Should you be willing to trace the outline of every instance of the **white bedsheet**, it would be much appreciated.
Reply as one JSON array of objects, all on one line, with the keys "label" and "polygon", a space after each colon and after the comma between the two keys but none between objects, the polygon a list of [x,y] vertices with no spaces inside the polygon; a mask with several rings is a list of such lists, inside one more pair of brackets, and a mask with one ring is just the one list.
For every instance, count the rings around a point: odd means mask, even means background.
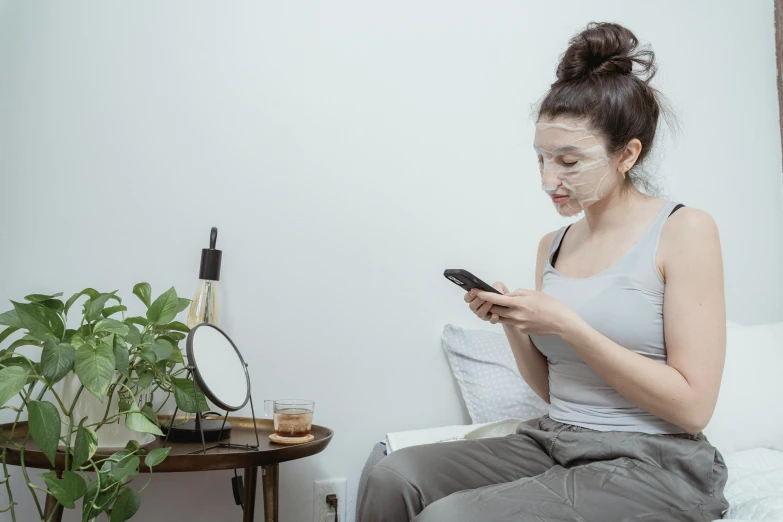
[{"label": "white bedsheet", "polygon": [[730,508],[725,514],[723,520],[740,521],[783,521],[783,452],[764,448],[757,448],[724,455],[729,472],[728,481],[724,491],[726,497],[730,504]]}]

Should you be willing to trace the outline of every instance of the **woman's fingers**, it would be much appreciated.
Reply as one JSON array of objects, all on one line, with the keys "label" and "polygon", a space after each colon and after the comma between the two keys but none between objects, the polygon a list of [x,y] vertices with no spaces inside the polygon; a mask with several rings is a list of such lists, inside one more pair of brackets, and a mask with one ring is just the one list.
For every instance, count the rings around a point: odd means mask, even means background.
[{"label": "woman's fingers", "polygon": [[490,308],[489,313],[498,315],[500,317],[505,318],[509,318],[514,311],[508,307],[501,306],[497,305],[494,305]]},{"label": "woman's fingers", "polygon": [[476,312],[479,318],[486,320],[488,318],[487,315],[492,307],[493,305],[492,303],[488,302],[483,302],[478,308]]},{"label": "woman's fingers", "polygon": [[464,298],[465,302],[469,303],[473,301],[477,297],[473,296],[469,291],[465,293]]},{"label": "woman's fingers", "polygon": [[486,302],[478,298],[474,298],[470,303],[469,306],[471,310],[475,313],[479,313],[478,312],[479,307],[486,303]]}]

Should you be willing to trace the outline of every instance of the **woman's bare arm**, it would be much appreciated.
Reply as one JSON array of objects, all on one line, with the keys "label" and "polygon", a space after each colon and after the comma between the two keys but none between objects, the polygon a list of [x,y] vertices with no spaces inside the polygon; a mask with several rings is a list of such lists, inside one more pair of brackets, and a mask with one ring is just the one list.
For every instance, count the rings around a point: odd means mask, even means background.
[{"label": "woman's bare arm", "polygon": [[[534,346],[529,336],[520,331],[518,327],[504,324],[503,327],[511,347],[520,374],[530,387],[546,402],[550,403],[548,366],[546,357]],[[536,289],[540,291],[542,286],[543,272],[549,247],[556,232],[552,232],[543,237],[539,245],[536,266]]]},{"label": "woman's bare arm", "polygon": [[694,435],[707,425],[716,405],[725,357],[726,330],[722,259],[718,232],[712,217],[700,210],[684,208],[668,219],[663,231],[659,248],[666,284],[663,308],[667,363],[661,364],[621,346],[581,321],[561,336],[589,365],[623,396],[651,413],[680,427]]}]

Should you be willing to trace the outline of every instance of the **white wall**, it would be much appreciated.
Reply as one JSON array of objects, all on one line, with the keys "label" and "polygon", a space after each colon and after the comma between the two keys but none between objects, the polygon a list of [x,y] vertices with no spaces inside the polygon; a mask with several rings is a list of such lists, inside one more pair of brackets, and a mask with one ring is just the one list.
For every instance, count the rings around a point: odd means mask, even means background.
[{"label": "white wall", "polygon": [[[332,445],[320,456],[281,466],[281,521],[310,521],[313,479],[346,476],[353,495],[366,454],[385,432],[467,421],[439,343],[440,327],[448,321],[482,327],[466,310],[459,291],[441,277],[442,269],[464,267],[489,280],[502,280],[512,287],[532,287],[536,244],[542,235],[565,224],[542,193],[531,142],[530,105],[546,91],[568,38],[590,20],[619,21],[653,44],[661,66],[657,85],[668,95],[682,123],[683,133],[667,146],[659,169],[670,197],[713,213],[722,233],[729,318],[749,324],[782,319],[783,213],[771,2],[624,2],[458,2],[450,1],[214,2],[197,1],[28,3],[0,0],[0,265],[2,302],[34,292],[73,291],[88,286],[130,294],[133,283],[147,279],[157,293],[172,285],[188,296],[195,287],[199,256],[212,225],[220,227],[226,327],[247,356],[256,399],[296,396],[316,399],[316,421],[337,431]],[[240,519],[230,492],[229,473],[156,476],[137,519],[150,521]],[[33,517],[25,492],[17,481],[25,521]]]}]

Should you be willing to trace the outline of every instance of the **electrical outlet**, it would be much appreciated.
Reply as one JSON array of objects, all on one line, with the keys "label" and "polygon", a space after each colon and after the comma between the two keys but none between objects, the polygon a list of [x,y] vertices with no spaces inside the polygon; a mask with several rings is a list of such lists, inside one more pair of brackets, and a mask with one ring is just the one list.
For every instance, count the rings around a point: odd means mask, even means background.
[{"label": "electrical outlet", "polygon": [[346,478],[334,478],[314,481],[313,516],[313,522],[334,522],[334,509],[327,504],[326,499],[327,495],[332,494],[337,494],[338,506],[339,522],[347,522],[346,516],[347,498],[347,482]]}]

